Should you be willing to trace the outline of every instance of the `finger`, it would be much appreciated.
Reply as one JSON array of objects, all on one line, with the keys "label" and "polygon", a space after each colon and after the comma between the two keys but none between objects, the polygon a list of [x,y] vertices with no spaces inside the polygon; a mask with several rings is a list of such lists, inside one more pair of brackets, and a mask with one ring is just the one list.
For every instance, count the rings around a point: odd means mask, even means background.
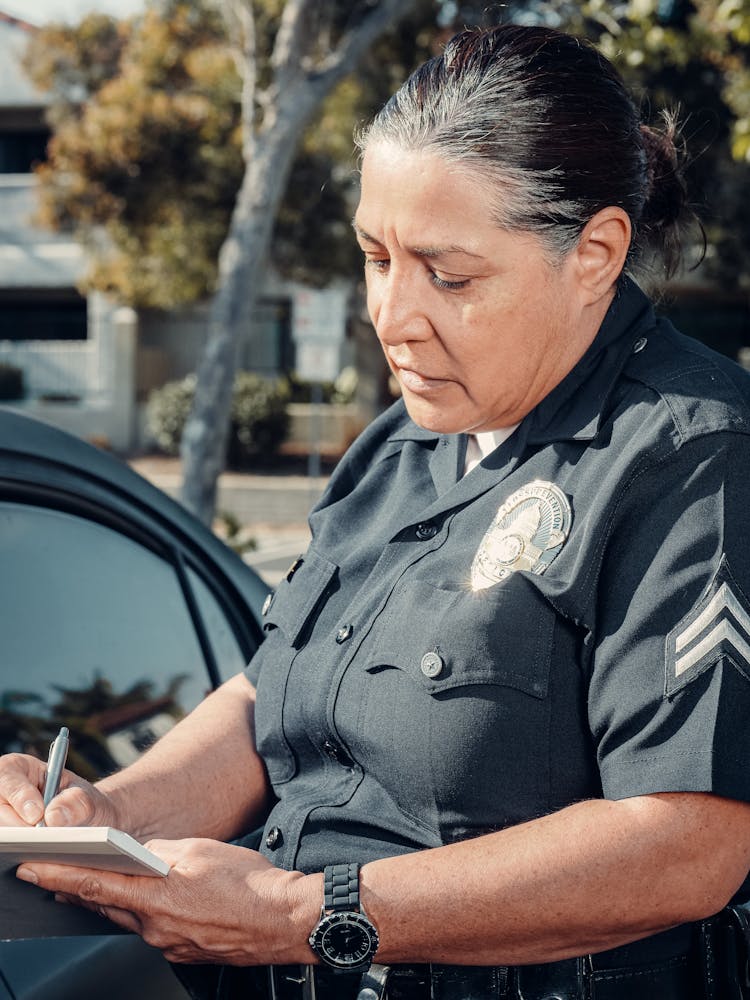
[{"label": "finger", "polygon": [[12,806],[6,803],[0,803],[0,827],[13,827],[26,826],[31,827],[35,823],[26,822],[16,811]]},{"label": "finger", "polygon": [[19,825],[19,820],[32,826],[43,816],[43,799],[40,789],[43,785],[44,777],[44,765],[34,758],[18,755],[10,755],[4,760],[4,765],[0,772],[0,799],[9,804],[17,816],[15,825]]},{"label": "finger", "polygon": [[73,866],[39,862],[22,864],[15,873],[18,878],[54,892],[60,892],[72,897],[82,905],[97,906],[115,906],[131,912],[143,909],[144,896],[148,894],[140,883],[160,880],[155,880],[105,871],[81,868]]}]

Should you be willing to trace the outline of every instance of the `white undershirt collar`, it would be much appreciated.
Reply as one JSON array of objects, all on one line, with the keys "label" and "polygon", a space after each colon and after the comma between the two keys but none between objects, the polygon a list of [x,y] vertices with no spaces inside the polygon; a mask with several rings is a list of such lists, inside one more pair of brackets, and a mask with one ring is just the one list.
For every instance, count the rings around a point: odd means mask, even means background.
[{"label": "white undershirt collar", "polygon": [[486,457],[494,451],[519,427],[518,423],[509,427],[492,431],[482,432],[473,435],[469,434],[465,461],[464,474],[468,474],[474,468]]}]

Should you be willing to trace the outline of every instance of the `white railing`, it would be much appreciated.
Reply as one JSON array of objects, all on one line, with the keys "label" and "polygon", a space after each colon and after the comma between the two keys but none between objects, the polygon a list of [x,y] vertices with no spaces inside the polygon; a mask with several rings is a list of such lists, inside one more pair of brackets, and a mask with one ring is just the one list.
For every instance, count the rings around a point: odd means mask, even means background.
[{"label": "white railing", "polygon": [[99,396],[108,391],[96,344],[89,342],[55,342],[33,341],[18,342],[0,341],[0,361],[15,365],[23,371],[25,392],[28,397],[35,398],[52,395],[75,396],[86,399]]}]

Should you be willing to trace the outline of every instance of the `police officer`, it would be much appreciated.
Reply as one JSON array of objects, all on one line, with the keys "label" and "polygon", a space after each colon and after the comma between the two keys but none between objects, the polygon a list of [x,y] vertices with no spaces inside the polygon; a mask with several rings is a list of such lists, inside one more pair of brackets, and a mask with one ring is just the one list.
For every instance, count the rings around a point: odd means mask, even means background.
[{"label": "police officer", "polygon": [[[26,863],[18,875],[90,905],[158,947],[174,962],[224,963],[223,995],[283,997],[514,998],[687,1000],[728,997],[736,967],[716,962],[718,912],[742,895],[750,861],[750,558],[743,538],[750,498],[750,385],[741,370],[660,322],[629,273],[639,256],[670,248],[686,205],[671,135],[644,128],[612,67],[588,45],[550,29],[509,26],[461,34],[408,81],[363,136],[362,194],[354,225],[364,253],[370,314],[403,398],[355,442],[311,516],[312,546],[292,567],[265,610],[266,640],[245,674],[224,685],[137,763],[93,788],[68,772],[45,822],[110,824],[132,831],[174,866],[164,881]],[[0,822],[35,823],[41,815],[42,764],[14,755],[0,764]],[[260,852],[220,843],[264,823]]]}]

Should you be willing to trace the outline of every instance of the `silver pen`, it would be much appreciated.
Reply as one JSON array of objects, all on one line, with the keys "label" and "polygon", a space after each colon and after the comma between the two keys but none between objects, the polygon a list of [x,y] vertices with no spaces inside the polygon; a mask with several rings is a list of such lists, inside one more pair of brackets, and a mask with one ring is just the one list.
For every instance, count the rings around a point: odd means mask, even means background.
[{"label": "silver pen", "polygon": [[[61,779],[67,758],[69,743],[69,728],[62,726],[58,735],[51,743],[48,758],[43,795],[45,811],[47,806],[58,793]],[[45,826],[43,817],[36,825],[40,827]]]}]

